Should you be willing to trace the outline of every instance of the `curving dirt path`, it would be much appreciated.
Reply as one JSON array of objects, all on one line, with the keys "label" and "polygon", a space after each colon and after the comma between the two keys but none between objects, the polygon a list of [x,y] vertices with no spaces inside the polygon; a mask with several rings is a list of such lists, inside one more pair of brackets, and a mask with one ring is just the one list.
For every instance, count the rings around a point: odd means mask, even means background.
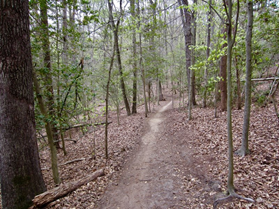
[{"label": "curving dirt path", "polygon": [[195,163],[192,158],[190,150],[187,146],[187,142],[178,140],[166,133],[168,124],[163,123],[166,118],[165,111],[171,107],[171,102],[169,102],[158,111],[154,116],[149,119],[149,129],[142,138],[141,145],[124,167],[117,183],[111,184],[108,188],[101,200],[97,204],[97,208],[102,209],[146,209],[189,208],[189,204],[187,207],[187,198],[194,198],[185,196],[185,188],[182,182],[186,174],[199,175],[200,171],[195,169]]}]

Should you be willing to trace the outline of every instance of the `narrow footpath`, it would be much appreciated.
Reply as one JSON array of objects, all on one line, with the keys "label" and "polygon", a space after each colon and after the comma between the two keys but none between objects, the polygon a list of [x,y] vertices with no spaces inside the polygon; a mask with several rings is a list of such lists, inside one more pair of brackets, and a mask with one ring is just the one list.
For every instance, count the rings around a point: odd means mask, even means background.
[{"label": "narrow footpath", "polygon": [[102,198],[97,205],[97,208],[102,209],[153,209],[182,208],[188,208],[184,193],[185,189],[182,184],[183,174],[180,170],[187,165],[191,166],[192,165],[190,153],[186,143],[178,145],[174,142],[174,138],[165,134],[165,129],[163,121],[166,119],[164,112],[171,108],[171,101],[164,106],[153,116],[149,120],[149,129],[142,138],[141,144],[139,148],[125,165],[121,175],[118,180],[118,182],[110,185]]}]

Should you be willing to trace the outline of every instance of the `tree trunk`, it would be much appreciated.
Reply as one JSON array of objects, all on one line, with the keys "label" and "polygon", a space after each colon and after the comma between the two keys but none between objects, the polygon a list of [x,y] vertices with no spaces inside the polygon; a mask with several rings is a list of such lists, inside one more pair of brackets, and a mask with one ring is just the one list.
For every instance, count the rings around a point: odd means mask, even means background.
[{"label": "tree trunk", "polygon": [[[141,70],[141,74],[143,86],[143,95],[144,99],[145,113],[145,117],[149,116],[148,115],[148,107],[146,95],[146,87],[145,76],[145,72],[144,67],[142,62],[143,58],[142,59],[143,54],[142,49],[142,36],[141,31],[139,34],[139,46],[140,54],[139,63],[139,67]],[[140,26],[141,26],[140,17],[140,9],[139,0],[137,2],[137,8],[138,22],[137,26],[139,31],[140,31]]]},{"label": "tree trunk", "polygon": [[[191,13],[185,8],[181,9],[180,10],[180,11],[182,19],[184,33],[185,43],[185,49],[186,63],[186,67],[188,86],[188,117],[189,121],[191,118],[192,98],[192,91],[193,91],[191,82],[192,80],[192,72],[190,68],[191,64],[191,59],[192,59],[190,46],[192,43],[191,22],[192,24],[191,17]],[[188,6],[188,0],[178,0],[179,5]]]},{"label": "tree trunk", "polygon": [[[196,44],[196,39],[197,27],[196,18],[197,12],[194,10],[192,13],[192,21],[193,21],[192,25],[193,29],[192,27],[193,34],[192,39],[192,43],[195,48]],[[196,84],[195,79],[195,72],[196,71],[192,70],[192,78],[191,82],[192,88],[192,103],[193,105],[197,105],[196,99],[195,82]],[[195,50],[192,50],[192,63],[190,64],[195,65],[196,60],[195,55],[196,57]],[[197,5],[197,0],[194,0],[193,4]]]},{"label": "tree trunk", "polygon": [[236,56],[235,59],[235,65],[236,71],[237,87],[237,98],[236,105],[238,110],[242,109],[241,108],[241,91],[240,78],[240,74],[239,70],[240,71],[238,67],[238,61]]},{"label": "tree trunk", "polygon": [[[133,32],[132,36],[133,48],[133,77],[134,75],[133,82],[133,93],[132,110],[132,114],[138,113],[137,112],[137,67],[136,50],[136,33],[134,23],[135,25],[135,21],[132,21],[133,25]],[[136,19],[135,6],[135,0],[130,0],[130,8],[133,19],[134,20]]]},{"label": "tree trunk", "polygon": [[227,0],[228,2],[228,14],[227,12],[229,22],[227,28],[227,45],[228,43],[227,52],[227,127],[228,147],[229,170],[227,183],[228,193],[230,194],[234,193],[233,174],[233,148],[232,127],[232,113],[231,115],[232,107],[232,86],[231,71],[232,51],[233,44],[232,41],[232,25],[231,21],[232,17],[232,0]]},{"label": "tree trunk", "polygon": [[50,149],[51,159],[51,163],[52,167],[53,177],[55,184],[60,184],[61,182],[59,175],[58,165],[57,160],[57,151],[55,145],[54,147],[54,142],[52,128],[50,121],[48,120],[49,116],[43,100],[42,97],[42,95],[40,91],[40,87],[38,82],[37,79],[35,72],[34,73],[33,78],[34,82],[34,86],[40,110],[45,119],[45,127],[47,135],[49,147]]},{"label": "tree trunk", "polygon": [[[119,47],[118,32],[120,21],[120,19],[118,19],[117,24],[116,26],[113,19],[112,6],[113,2],[109,0],[108,0],[109,14],[110,24],[111,24],[114,36],[114,41],[116,45],[116,54],[118,63],[120,79],[120,84],[122,92],[123,99],[125,106],[128,117],[131,113],[129,103],[127,98],[125,85],[123,75],[122,67],[120,50]],[[120,0],[120,7],[122,10],[122,0]]]},{"label": "tree trunk", "polygon": [[54,95],[53,86],[51,67],[50,43],[49,40],[48,19],[47,11],[48,9],[47,1],[46,0],[42,0],[41,2],[40,0],[41,23],[42,39],[42,47],[44,55],[44,69],[45,67],[44,73],[46,89],[47,93],[46,92],[48,110],[48,114],[51,120],[51,124],[54,142],[55,145],[58,150],[60,148],[58,140],[58,131],[56,127],[54,126],[53,121],[56,118],[55,109]]},{"label": "tree trunk", "polygon": [[46,190],[43,179],[40,167],[38,149],[36,137],[36,132],[34,110],[34,102],[32,80],[32,64],[29,25],[29,5],[27,0],[21,1],[2,1],[0,5],[0,26],[1,30],[0,43],[0,115],[0,174],[1,184],[2,206],[5,209],[21,209],[29,207],[34,196]]},{"label": "tree trunk", "polygon": [[108,77],[106,88],[106,92],[105,107],[105,115],[106,119],[105,123],[105,154],[107,160],[108,158],[108,115],[109,107],[108,109],[109,103],[109,90],[111,75],[112,70],[114,61],[115,52],[116,46],[116,42],[114,42],[113,47],[112,55],[109,68]]},{"label": "tree trunk", "polygon": [[165,100],[162,92],[162,85],[160,80],[159,79],[158,89],[159,87],[158,93],[159,91],[159,101],[164,101]]},{"label": "tree trunk", "polygon": [[63,42],[62,59],[62,61],[63,65],[67,65],[68,63],[68,34],[67,30],[68,26],[67,21],[67,0],[63,0],[62,2],[63,8],[63,24],[62,28]]},{"label": "tree trunk", "polygon": [[[207,16],[207,48],[206,53],[207,61],[208,63],[208,61],[210,54],[210,49],[211,33],[211,8],[212,2],[213,1],[209,0],[208,4],[209,10]],[[209,64],[207,63],[206,67],[204,73],[204,80],[205,86],[203,96],[203,105],[201,105],[205,108],[207,105],[206,99],[207,95],[208,76],[208,72]]]},{"label": "tree trunk", "polygon": [[[225,55],[221,57],[220,64],[220,75],[221,79],[219,83],[220,92],[221,100],[221,110],[222,112],[227,110],[226,103],[227,105],[227,58],[228,60],[227,55]],[[223,35],[224,33],[225,34],[228,29],[228,28],[226,25],[223,30]],[[228,45],[226,44],[227,43],[223,44],[223,48],[224,48]],[[224,34],[224,40],[225,38],[226,40],[226,36]]]},{"label": "tree trunk", "polygon": [[[227,74],[226,70],[227,66],[227,55],[225,55],[221,57],[220,64],[220,75],[221,79],[219,83],[221,99],[221,111],[226,111],[227,109],[226,105],[227,103]],[[223,47],[225,47],[224,45]]]},{"label": "tree trunk", "polygon": [[251,53],[252,49],[252,38],[253,18],[253,1],[251,0],[247,0],[247,10],[248,20],[246,32],[246,74],[245,95],[245,101],[244,116],[244,120],[242,138],[242,143],[240,151],[240,155],[243,156],[247,155],[249,152],[248,142],[249,130],[250,118],[251,98],[251,78],[252,70],[251,61],[252,57]]},{"label": "tree trunk", "polygon": [[233,5],[232,0],[228,0],[228,10],[226,7],[226,12],[228,17],[227,40],[228,45],[227,50],[227,126],[228,148],[229,170],[228,176],[228,180],[227,184],[228,192],[230,195],[235,193],[233,179],[233,168],[234,170],[233,161],[233,147],[232,126],[232,78],[231,71],[232,53],[232,49],[235,41],[237,29],[238,20],[239,12],[239,0],[237,3],[237,7],[236,24],[233,38],[232,35],[232,9]]}]

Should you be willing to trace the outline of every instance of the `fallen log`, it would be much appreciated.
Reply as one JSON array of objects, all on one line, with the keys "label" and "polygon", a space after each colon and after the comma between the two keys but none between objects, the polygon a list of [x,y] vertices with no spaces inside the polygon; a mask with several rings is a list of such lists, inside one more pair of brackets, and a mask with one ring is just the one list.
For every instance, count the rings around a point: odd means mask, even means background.
[{"label": "fallen log", "polygon": [[60,198],[65,196],[69,193],[75,190],[81,186],[91,181],[92,181],[101,176],[104,176],[104,169],[99,169],[92,174],[82,179],[76,180],[78,181],[70,182],[65,184],[61,184],[61,185],[45,192],[34,197],[33,202],[33,206],[29,207],[29,209],[32,209],[41,208],[54,201]]},{"label": "fallen log", "polygon": [[279,79],[279,77],[270,77],[266,78],[259,78],[251,79],[251,81],[264,81],[277,80]]},{"label": "fallen log", "polygon": [[[92,123],[84,124],[77,124],[66,128],[63,130],[68,130],[74,128],[86,127],[87,126],[88,127],[93,126],[97,126],[104,125],[107,123],[105,122],[99,122],[101,123],[97,123],[91,124]],[[108,122],[108,125],[112,123],[113,122]]]},{"label": "fallen log", "polygon": [[61,166],[69,164],[76,162],[83,161],[86,159],[84,158],[79,158],[81,159],[76,159],[69,161],[66,162],[62,164],[59,164],[59,166]]}]

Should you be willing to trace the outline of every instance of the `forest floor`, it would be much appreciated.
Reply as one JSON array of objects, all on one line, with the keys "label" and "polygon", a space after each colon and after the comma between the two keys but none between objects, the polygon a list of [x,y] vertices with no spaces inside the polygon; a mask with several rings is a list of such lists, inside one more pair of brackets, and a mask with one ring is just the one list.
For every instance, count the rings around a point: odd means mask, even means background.
[{"label": "forest floor", "polygon": [[[79,130],[72,129],[70,134],[66,135],[76,141],[66,141],[67,156],[60,149],[58,154],[60,174],[63,183],[71,182],[85,177],[100,168],[104,168],[106,175],[86,184],[64,197],[50,204],[46,208],[77,209],[88,208],[129,209],[135,208],[152,209],[213,208],[213,203],[216,198],[225,196],[227,182],[228,164],[227,155],[228,151],[226,125],[226,112],[218,112],[218,117],[214,118],[214,108],[201,108],[197,106],[192,110],[193,120],[187,121],[187,110],[179,107],[178,101],[171,103],[171,98],[167,96],[167,101],[161,102],[159,106],[152,104],[152,113],[145,119],[143,106],[140,106],[137,114],[127,117],[124,110],[121,111],[120,124],[118,125],[115,111],[110,113],[109,138],[109,160],[104,159],[104,126],[99,126],[94,129],[90,126],[84,134]],[[245,157],[234,156],[234,183],[237,193],[245,197],[254,199],[256,203],[250,203],[237,199],[219,206],[219,208],[279,208],[279,124],[271,103],[262,108],[252,104],[249,143],[251,154]],[[49,150],[46,146],[42,146],[40,152],[41,165],[46,184],[49,190],[54,187],[52,176]],[[240,147],[243,121],[243,110],[233,110],[233,130],[234,152]],[[95,158],[93,154],[93,143],[95,139],[96,149]]]},{"label": "forest floor", "polygon": [[[192,112],[193,117],[192,121],[187,121],[187,112],[186,108],[179,108],[177,100],[172,106],[170,97],[167,97],[167,101],[161,102],[159,106],[153,105],[151,114],[145,119],[142,105],[139,109],[139,113],[128,117],[122,112],[119,126],[115,112],[111,112],[109,130],[109,160],[104,159],[104,127],[99,127],[94,130],[90,129],[84,136],[80,132],[72,133],[72,137],[78,142],[67,142],[68,155],[64,156],[62,151],[59,152],[60,174],[64,183],[82,178],[100,168],[105,168],[106,175],[81,187],[67,196],[52,203],[46,208],[88,208],[129,209],[136,208],[150,209],[154,208],[163,209],[172,208],[176,209],[185,208],[213,208],[212,204],[216,198],[225,196],[227,181],[228,166],[227,151],[226,113],[218,112],[218,118],[214,118],[214,109],[195,107]],[[220,205],[219,208],[279,208],[279,125],[272,104],[268,104],[265,108],[261,108],[252,104],[251,116],[250,143],[251,154],[245,157],[234,156],[234,184],[238,194],[254,199],[256,203],[248,203],[238,199],[231,202]],[[240,146],[243,120],[243,110],[233,110],[233,135],[235,152]],[[54,187],[52,182],[48,148],[40,151],[44,177],[48,188]],[[92,156],[92,149],[93,137],[96,141],[96,160]],[[81,159],[81,161],[63,165],[65,162],[69,162],[75,159]]]}]

